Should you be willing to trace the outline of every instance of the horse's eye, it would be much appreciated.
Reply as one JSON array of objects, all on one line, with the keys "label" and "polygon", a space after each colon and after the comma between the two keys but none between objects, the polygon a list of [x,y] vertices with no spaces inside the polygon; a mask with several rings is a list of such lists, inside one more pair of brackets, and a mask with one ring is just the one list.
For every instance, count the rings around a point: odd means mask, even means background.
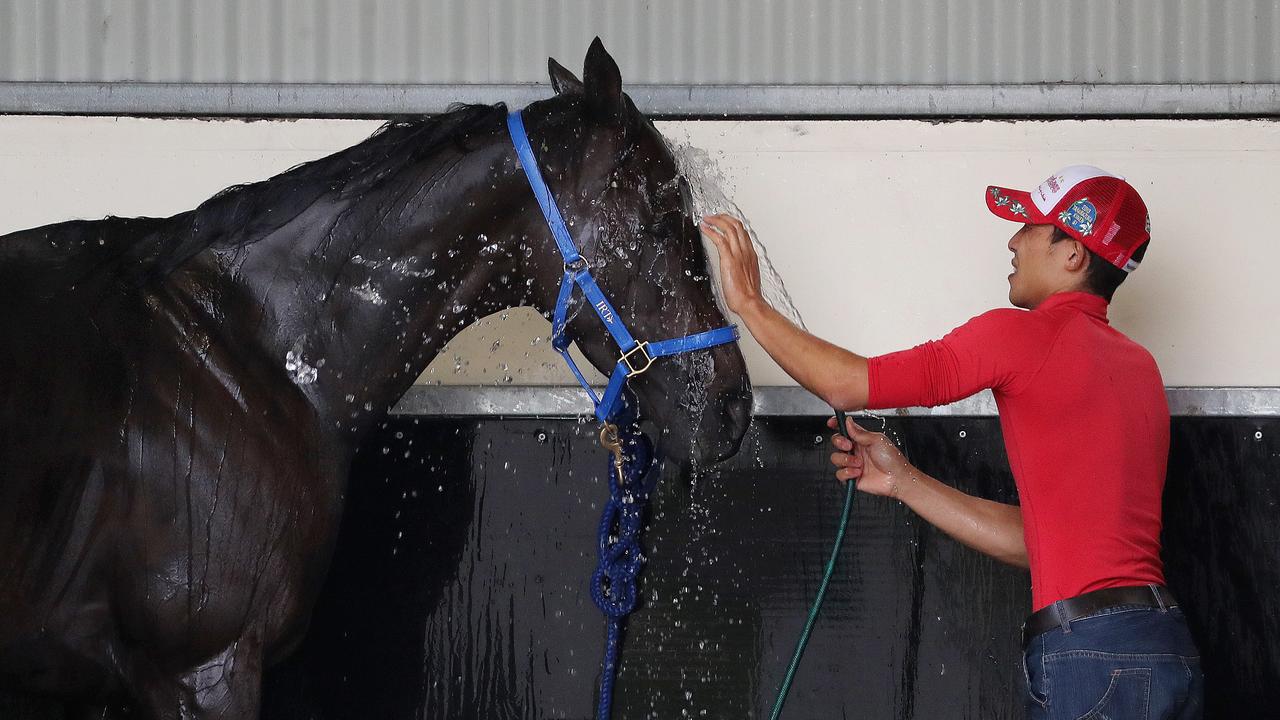
[{"label": "horse's eye", "polygon": [[675,237],[678,233],[683,221],[683,215],[678,211],[670,211],[663,214],[655,221],[646,226],[645,230],[647,233],[656,237],[665,238]]}]

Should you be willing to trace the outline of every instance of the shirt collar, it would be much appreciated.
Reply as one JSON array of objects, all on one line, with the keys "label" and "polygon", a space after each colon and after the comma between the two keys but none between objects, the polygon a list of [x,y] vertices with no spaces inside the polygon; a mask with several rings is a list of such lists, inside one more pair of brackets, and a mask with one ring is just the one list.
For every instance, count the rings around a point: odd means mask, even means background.
[{"label": "shirt collar", "polygon": [[1078,292],[1061,292],[1053,294],[1036,307],[1035,311],[1046,311],[1060,307],[1067,307],[1075,309],[1107,322],[1108,301],[1094,293]]}]

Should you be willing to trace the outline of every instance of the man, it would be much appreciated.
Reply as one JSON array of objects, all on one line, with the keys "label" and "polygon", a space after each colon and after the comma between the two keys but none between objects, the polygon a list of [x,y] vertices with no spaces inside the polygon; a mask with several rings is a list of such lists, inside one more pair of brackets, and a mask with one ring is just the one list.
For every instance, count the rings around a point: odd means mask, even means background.
[{"label": "man", "polygon": [[1014,272],[1008,276],[1011,308],[984,312],[938,340],[901,352],[866,359],[801,330],[768,305],[761,294],[757,258],[742,223],[730,216],[707,216],[702,227],[718,250],[725,299],[760,344],[797,382],[833,406],[849,410],[944,405],[988,388],[993,390],[1021,506],[1008,505],[967,495],[914,468],[882,434],[868,432],[850,421],[847,430],[852,442],[837,434],[832,459],[839,481],[855,480],[861,491],[896,498],[956,540],[1006,563],[1031,568],[1033,611],[1023,629],[1029,718],[1200,718],[1202,682],[1197,652],[1176,601],[1165,587],[1160,554],[1161,502],[1169,445],[1169,414],[1160,373],[1150,353],[1108,325],[1106,309],[1114,291],[1143,258],[1151,232],[1147,210],[1137,191],[1121,178],[1089,166],[1069,166],[1029,192],[989,186],[986,206],[997,216],[1023,224],[1008,241]]}]

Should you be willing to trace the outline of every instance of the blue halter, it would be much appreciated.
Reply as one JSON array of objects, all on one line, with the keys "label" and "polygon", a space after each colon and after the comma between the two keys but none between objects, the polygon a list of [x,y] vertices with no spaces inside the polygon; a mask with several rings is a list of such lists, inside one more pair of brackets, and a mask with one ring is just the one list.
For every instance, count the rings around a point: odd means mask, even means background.
[{"label": "blue halter", "polygon": [[[569,233],[553,197],[540,172],[525,129],[520,110],[508,114],[507,123],[518,158],[563,258],[565,270],[553,316],[551,342],[593,401],[596,418],[603,423],[611,423],[620,408],[622,392],[628,379],[646,371],[655,359],[734,342],[740,337],[736,326],[729,326],[672,339],[652,342],[636,342],[591,275],[587,261],[582,257]],[[568,352],[571,339],[565,334],[568,308],[575,287],[579,287],[621,350],[621,354],[602,397],[596,394]]]}]

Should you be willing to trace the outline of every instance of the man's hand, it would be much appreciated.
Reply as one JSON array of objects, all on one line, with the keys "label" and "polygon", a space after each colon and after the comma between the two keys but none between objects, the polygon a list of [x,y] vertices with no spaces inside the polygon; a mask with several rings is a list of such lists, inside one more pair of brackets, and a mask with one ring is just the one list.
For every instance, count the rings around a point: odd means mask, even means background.
[{"label": "man's hand", "polygon": [[[850,419],[846,419],[846,429],[853,442],[839,433],[832,437],[832,444],[838,452],[831,454],[831,462],[836,468],[835,477],[842,482],[855,479],[857,489],[864,492],[901,499],[899,494],[906,483],[912,482],[917,471],[906,459],[898,448],[882,433],[869,432]],[[828,419],[828,427],[836,429],[835,417]]]},{"label": "man's hand", "polygon": [[763,302],[758,258],[748,232],[740,220],[732,216],[720,214],[703,217],[700,228],[716,247],[719,255],[720,278],[724,296],[730,310],[741,316],[754,305]]},{"label": "man's hand", "polygon": [[[1023,535],[1022,515],[1019,507],[968,495],[929,476],[908,462],[896,446],[881,433],[869,432],[848,419],[847,430],[853,442],[840,435],[833,436],[832,443],[837,450],[831,457],[839,482],[855,480],[857,489],[864,492],[895,498],[953,538],[1002,562],[1023,568],[1028,567],[1028,557]],[[828,427],[836,428],[835,417],[828,421]]]},{"label": "man's hand", "polygon": [[729,309],[738,315],[750,334],[778,365],[802,386],[834,407],[844,410],[859,410],[866,407],[868,390],[866,359],[813,335],[772,308],[762,295],[759,261],[748,232],[739,219],[725,215],[711,215],[703,219],[701,230],[718,249],[721,285]]}]

